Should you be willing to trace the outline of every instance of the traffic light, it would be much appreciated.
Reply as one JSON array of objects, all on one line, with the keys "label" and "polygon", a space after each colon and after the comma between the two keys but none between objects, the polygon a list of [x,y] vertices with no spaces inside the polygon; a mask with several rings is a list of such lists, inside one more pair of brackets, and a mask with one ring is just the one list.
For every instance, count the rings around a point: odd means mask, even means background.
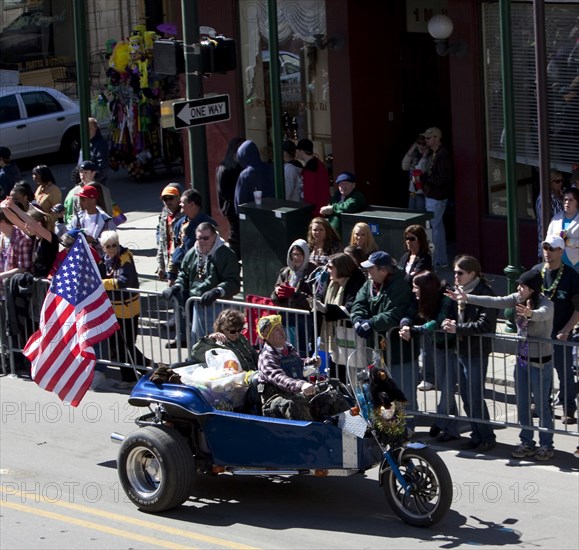
[{"label": "traffic light", "polygon": [[154,42],[153,51],[153,64],[154,70],[157,74],[164,75],[176,76],[184,72],[184,64],[183,42],[172,39],[159,39]]},{"label": "traffic light", "polygon": [[208,37],[201,41],[202,66],[204,74],[217,73],[224,73],[228,71],[236,69],[237,63],[236,49],[235,40],[220,35],[212,38]]},{"label": "traffic light", "polygon": [[[212,38],[205,38],[200,42],[202,69],[202,74],[223,73],[236,69],[237,61],[235,40],[220,35]],[[171,39],[159,39],[154,42],[153,59],[154,69],[157,74],[175,76],[185,72],[184,50],[182,41]]]}]

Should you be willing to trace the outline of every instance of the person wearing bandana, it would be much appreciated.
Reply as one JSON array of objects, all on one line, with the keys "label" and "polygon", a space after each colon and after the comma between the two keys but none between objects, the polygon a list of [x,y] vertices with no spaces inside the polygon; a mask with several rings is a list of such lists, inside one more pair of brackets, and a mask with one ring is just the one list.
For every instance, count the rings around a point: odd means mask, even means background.
[{"label": "person wearing bandana", "polygon": [[261,395],[264,416],[309,421],[313,420],[309,407],[309,398],[313,396],[316,391],[315,385],[307,381],[304,376],[304,366],[317,363],[318,359],[314,358],[303,360],[298,354],[294,346],[287,341],[285,332],[280,315],[270,315],[259,318],[257,328],[259,336],[265,341],[258,360],[258,390]]}]

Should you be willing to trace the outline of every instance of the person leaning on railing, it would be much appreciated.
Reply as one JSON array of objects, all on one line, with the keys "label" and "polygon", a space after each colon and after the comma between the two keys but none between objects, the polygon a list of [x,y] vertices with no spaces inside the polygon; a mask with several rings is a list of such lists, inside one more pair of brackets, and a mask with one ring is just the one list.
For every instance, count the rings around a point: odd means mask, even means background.
[{"label": "person leaning on railing", "polygon": [[[490,418],[488,408],[484,399],[484,385],[486,380],[489,356],[492,350],[492,340],[482,335],[496,332],[497,311],[482,304],[469,303],[459,300],[448,319],[443,320],[442,327],[446,332],[457,335],[457,346],[458,372],[460,393],[466,413],[473,418],[478,418],[488,421]],[[483,296],[494,296],[494,292],[482,273],[480,264],[475,257],[464,255],[456,259],[454,265],[454,280],[457,289],[470,295]],[[493,428],[489,423],[471,420],[471,437],[462,447],[468,449],[475,449],[479,452],[489,451],[497,444]]]},{"label": "person leaning on railing", "polygon": [[[517,292],[502,297],[492,296],[475,296],[460,288],[447,292],[447,296],[467,304],[499,309],[508,308],[516,308],[517,335],[522,338],[518,343],[518,347],[515,368],[515,389],[518,418],[522,428],[519,435],[521,443],[511,454],[514,458],[534,457],[540,461],[546,461],[553,457],[553,420],[549,400],[553,377],[552,343],[537,341],[536,339],[550,339],[554,314],[554,305],[542,292],[542,278],[539,272],[532,270],[524,273],[518,279]],[[536,410],[540,420],[539,442],[541,447],[536,448],[533,438],[533,429],[526,426],[532,426],[531,397],[535,402]]]}]

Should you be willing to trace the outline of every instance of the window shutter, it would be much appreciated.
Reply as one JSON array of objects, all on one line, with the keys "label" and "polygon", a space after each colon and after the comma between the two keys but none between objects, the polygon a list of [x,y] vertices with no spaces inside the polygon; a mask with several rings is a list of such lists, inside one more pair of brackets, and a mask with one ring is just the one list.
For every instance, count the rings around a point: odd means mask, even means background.
[{"label": "window shutter", "polygon": [[[545,17],[547,60],[547,77],[551,167],[570,174],[573,164],[579,163],[579,2],[550,2],[545,4]],[[529,166],[539,166],[538,144],[535,48],[532,2],[513,2],[511,6],[514,92],[515,98],[515,132],[517,163]],[[487,144],[489,156],[500,159],[505,159],[500,39],[499,3],[483,3],[483,25],[486,108]]]}]

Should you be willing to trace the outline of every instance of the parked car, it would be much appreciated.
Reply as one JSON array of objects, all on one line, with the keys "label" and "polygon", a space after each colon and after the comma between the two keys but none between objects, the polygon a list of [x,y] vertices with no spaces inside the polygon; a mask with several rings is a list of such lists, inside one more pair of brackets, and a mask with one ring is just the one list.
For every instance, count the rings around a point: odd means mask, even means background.
[{"label": "parked car", "polygon": [[56,89],[43,87],[27,86],[9,86],[0,88],[0,144],[10,148],[13,160],[42,154],[61,153],[65,161],[76,162],[80,149],[80,112],[78,104]]}]

